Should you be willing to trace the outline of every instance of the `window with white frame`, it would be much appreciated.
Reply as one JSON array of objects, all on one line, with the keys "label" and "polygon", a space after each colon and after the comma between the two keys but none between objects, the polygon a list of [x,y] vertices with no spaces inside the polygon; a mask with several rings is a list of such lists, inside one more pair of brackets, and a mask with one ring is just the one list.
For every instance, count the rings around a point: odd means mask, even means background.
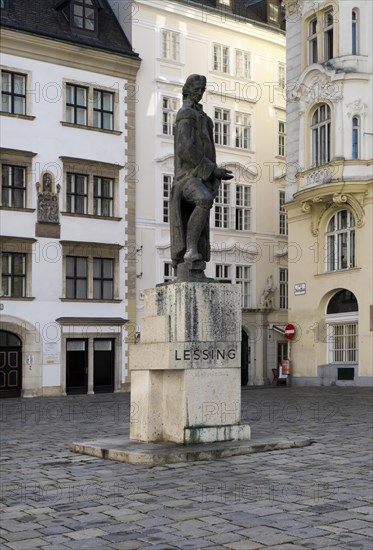
[{"label": "window with white frame", "polygon": [[230,54],[229,47],[225,46],[221,44],[213,43],[213,70],[224,73],[230,73],[230,65],[229,60]]},{"label": "window with white frame", "polygon": [[321,104],[316,109],[312,117],[311,125],[312,143],[312,166],[319,166],[328,163],[331,157],[331,112],[330,107],[326,104]]},{"label": "window with white frame", "polygon": [[288,309],[288,269],[286,268],[280,268],[279,271],[279,308],[282,309]]},{"label": "window with white frame", "polygon": [[359,159],[360,153],[360,121],[359,117],[356,116],[352,118],[352,159],[356,160]]},{"label": "window with white frame", "polygon": [[313,18],[309,23],[308,28],[308,60],[309,64],[316,63],[318,62],[318,51],[317,28],[317,18]]},{"label": "window with white frame", "polygon": [[278,121],[278,155],[284,157],[286,153],[286,123],[282,121]]},{"label": "window with white frame", "polygon": [[352,213],[348,210],[340,210],[334,214],[328,224],[326,233],[327,241],[327,271],[336,271],[355,267],[355,219]]},{"label": "window with white frame", "polygon": [[180,61],[180,33],[169,30],[162,30],[161,34],[161,38],[162,44],[161,43],[162,59],[170,61]]},{"label": "window with white frame", "polygon": [[88,214],[87,206],[88,208],[88,176],[82,174],[72,173],[67,173],[67,212],[71,213],[80,214]]},{"label": "window with white frame", "polygon": [[117,108],[119,101],[119,91],[113,87],[111,89],[94,87],[92,84],[88,83],[73,82],[65,81],[65,108],[64,121],[60,124],[65,125],[84,126],[90,129],[94,129],[109,132],[119,131],[118,123]]},{"label": "window with white frame", "polygon": [[288,233],[288,225],[287,212],[285,208],[284,209],[285,199],[285,192],[280,190],[279,195],[279,234],[282,235],[287,235]]},{"label": "window with white frame", "polygon": [[84,125],[88,124],[87,118],[88,102],[88,88],[82,86],[71,84],[66,84],[66,122],[73,124]]},{"label": "window with white frame", "polygon": [[330,300],[328,305],[326,318],[328,339],[329,355],[329,362],[333,364],[349,364],[358,362],[358,306],[355,294],[345,289],[336,293]]},{"label": "window with white frame", "polygon": [[109,130],[113,130],[114,116],[114,93],[102,90],[94,89],[93,94],[93,126],[97,128]]},{"label": "window with white frame", "polygon": [[283,63],[279,63],[278,66],[278,84],[281,89],[284,89],[286,85],[286,71],[285,64]]},{"label": "window with white frame", "polygon": [[215,227],[220,228],[229,228],[230,199],[230,183],[226,181],[222,180],[218,190],[218,193],[215,199]]},{"label": "window with white frame", "polygon": [[93,177],[94,185],[94,206],[93,215],[99,216],[112,217],[113,215],[114,184],[114,180],[112,178],[108,178],[96,176]]},{"label": "window with white frame", "polygon": [[216,264],[215,267],[215,277],[218,282],[225,283],[231,283],[232,281],[231,271],[232,269],[232,265],[228,264]]},{"label": "window with white frame", "polygon": [[176,115],[179,108],[179,100],[171,97],[163,96],[162,99],[162,134],[172,136],[174,132],[174,124],[176,119]]},{"label": "window with white frame", "polygon": [[214,136],[215,144],[219,145],[228,146],[230,145],[230,111],[226,109],[220,108],[214,108]]},{"label": "window with white frame", "polygon": [[235,280],[236,284],[241,284],[241,302],[242,308],[251,308],[251,266],[243,265],[236,265],[235,270],[236,274]]},{"label": "window with white frame", "polygon": [[236,191],[235,214],[235,229],[239,231],[247,231],[251,229],[251,186],[243,184],[236,184]]},{"label": "window with white frame", "polygon": [[353,9],[352,14],[352,47],[351,51],[352,55],[357,55],[358,53],[358,22],[358,11]]},{"label": "window with white frame", "polygon": [[333,10],[329,10],[324,13],[324,30],[323,28],[324,34],[324,61],[328,61],[334,57],[333,48],[333,36],[334,32],[333,28],[334,24],[333,15]]},{"label": "window with white frame", "polygon": [[236,49],[235,52],[235,76],[239,78],[250,79],[251,75],[251,69],[250,52]]},{"label": "window with white frame", "polygon": [[2,104],[1,108],[2,112],[13,114],[26,115],[26,75],[9,71],[3,70],[1,72],[1,84]]},{"label": "window with white frame", "polygon": [[170,200],[173,177],[170,175],[163,174],[162,179],[162,221],[165,223],[169,223],[170,220],[169,215],[169,204]]},{"label": "window with white frame", "polygon": [[175,280],[174,271],[172,266],[172,262],[168,261],[163,263],[163,282],[170,282]]},{"label": "window with white frame", "polygon": [[250,150],[251,146],[251,128],[250,115],[243,113],[235,113],[235,144],[236,148]]},{"label": "window with white frame", "polygon": [[114,260],[110,258],[93,258],[93,299],[98,300],[113,300],[114,284]]}]

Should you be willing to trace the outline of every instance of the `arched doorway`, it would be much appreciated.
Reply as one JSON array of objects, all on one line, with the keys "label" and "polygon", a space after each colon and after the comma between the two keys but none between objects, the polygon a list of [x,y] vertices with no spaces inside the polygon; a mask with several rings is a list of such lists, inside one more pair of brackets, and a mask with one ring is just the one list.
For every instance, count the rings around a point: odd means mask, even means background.
[{"label": "arched doorway", "polygon": [[248,335],[244,329],[242,329],[241,352],[241,386],[247,386],[249,378],[249,373],[250,353],[249,340]]},{"label": "arched doorway", "polygon": [[22,385],[22,342],[18,336],[8,331],[0,330],[0,398],[14,397],[18,397],[21,395]]}]

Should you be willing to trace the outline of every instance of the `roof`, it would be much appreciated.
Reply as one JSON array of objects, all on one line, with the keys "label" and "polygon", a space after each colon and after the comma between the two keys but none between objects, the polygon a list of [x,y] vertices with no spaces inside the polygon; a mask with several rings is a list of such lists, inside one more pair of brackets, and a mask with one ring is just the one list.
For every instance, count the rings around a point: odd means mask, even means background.
[{"label": "roof", "polygon": [[227,17],[240,18],[258,22],[279,30],[285,30],[285,20],[283,15],[280,15],[280,20],[279,25],[271,22],[268,18],[268,3],[278,3],[282,14],[281,0],[231,0],[231,6],[229,7],[219,3],[218,0],[174,0],[174,1],[191,6],[196,5],[201,5],[202,9],[211,10],[216,10],[227,15]]},{"label": "roof", "polygon": [[121,27],[107,0],[93,0],[95,7],[98,11],[98,32],[85,31],[72,27],[63,12],[69,14],[69,5],[72,0],[13,0],[6,3],[7,7],[1,12],[1,26],[9,29],[47,38],[70,43],[89,48],[134,57],[138,57]]}]

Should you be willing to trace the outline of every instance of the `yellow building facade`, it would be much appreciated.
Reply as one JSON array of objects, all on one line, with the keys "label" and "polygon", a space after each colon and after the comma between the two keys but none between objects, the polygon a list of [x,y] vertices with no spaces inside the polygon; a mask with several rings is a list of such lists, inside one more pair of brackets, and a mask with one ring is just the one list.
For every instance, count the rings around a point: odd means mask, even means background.
[{"label": "yellow building facade", "polygon": [[372,147],[373,141],[372,118],[372,50],[369,23],[372,19],[372,2],[343,0],[330,2],[285,2],[287,13],[287,120],[288,127],[286,196],[289,228],[289,322],[295,325],[296,333],[291,350],[293,385],[371,385],[373,367],[373,180]]}]

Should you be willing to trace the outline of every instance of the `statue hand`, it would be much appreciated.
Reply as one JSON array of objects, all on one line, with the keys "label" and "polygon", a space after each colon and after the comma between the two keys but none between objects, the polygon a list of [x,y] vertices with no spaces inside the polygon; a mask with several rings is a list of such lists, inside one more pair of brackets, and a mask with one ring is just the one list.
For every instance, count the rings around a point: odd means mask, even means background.
[{"label": "statue hand", "polygon": [[219,179],[222,180],[229,180],[233,178],[234,176],[232,172],[232,171],[217,167],[214,171],[214,176]]}]

